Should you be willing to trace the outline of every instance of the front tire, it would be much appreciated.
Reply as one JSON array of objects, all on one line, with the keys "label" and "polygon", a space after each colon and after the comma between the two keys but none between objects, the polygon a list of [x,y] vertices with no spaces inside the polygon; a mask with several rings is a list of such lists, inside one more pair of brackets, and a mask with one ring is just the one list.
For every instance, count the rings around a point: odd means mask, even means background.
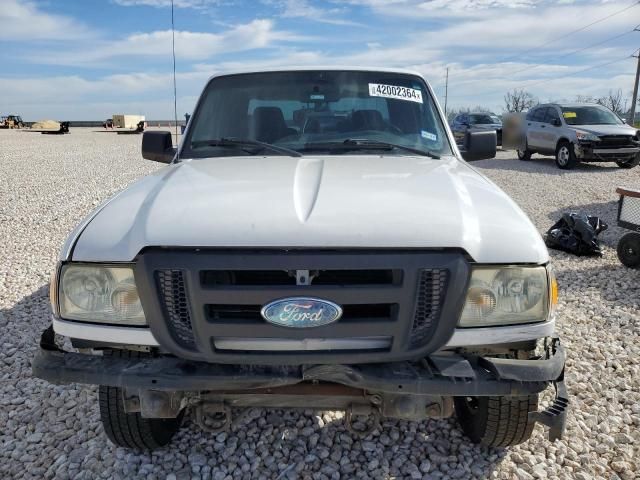
[{"label": "front tire", "polygon": [[[180,427],[182,417],[182,413],[175,419],[165,419],[143,418],[140,413],[126,413],[124,409],[123,394],[122,387],[99,386],[99,405],[101,421],[106,435],[112,443],[119,447],[138,450],[153,450],[165,446],[170,443],[173,437]],[[141,356],[140,352],[113,350],[115,351],[105,351],[106,355],[132,358]]]},{"label": "front tire", "polygon": [[528,146],[525,141],[525,149],[523,150],[516,150],[518,158],[523,161],[529,161],[531,158],[532,153],[528,148]]},{"label": "front tire", "polygon": [[630,268],[640,268],[640,233],[631,232],[624,235],[619,241],[617,247],[617,255],[622,264]]},{"label": "front tire", "polygon": [[575,155],[574,148],[573,150],[572,144],[566,141],[563,141],[558,144],[556,151],[556,165],[561,169],[571,169],[575,167],[579,162]]},{"label": "front tire", "polygon": [[507,447],[517,445],[529,440],[536,422],[529,420],[529,412],[536,411],[538,406],[538,394],[524,397],[503,397],[499,396],[483,397],[454,397],[456,415],[463,431],[473,442],[490,447]]},{"label": "front tire", "polygon": [[633,158],[629,160],[625,161],[616,161],[616,164],[621,168],[626,169],[630,169],[635,167],[639,165],[640,163],[640,154],[638,155],[637,155]]}]

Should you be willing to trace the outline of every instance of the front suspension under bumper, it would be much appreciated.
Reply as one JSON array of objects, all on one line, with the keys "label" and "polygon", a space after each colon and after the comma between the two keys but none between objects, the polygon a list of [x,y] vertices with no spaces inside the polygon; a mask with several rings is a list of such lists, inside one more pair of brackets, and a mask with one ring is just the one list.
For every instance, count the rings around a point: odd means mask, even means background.
[{"label": "front suspension under bumper", "polygon": [[559,339],[555,338],[548,342],[545,355],[541,358],[522,360],[447,352],[434,354],[417,362],[402,362],[349,365],[227,365],[185,360],[171,356],[153,356],[138,358],[124,358],[68,352],[56,346],[54,330],[50,327],[42,333],[39,350],[32,363],[33,375],[55,384],[80,383],[139,389],[176,391],[239,390],[271,388],[307,382],[330,382],[380,393],[439,396],[524,396],[541,392],[550,384],[554,385],[556,392],[554,403],[543,412],[530,412],[530,418],[550,427],[549,439],[561,438],[565,426],[568,398],[564,380],[565,353]]}]

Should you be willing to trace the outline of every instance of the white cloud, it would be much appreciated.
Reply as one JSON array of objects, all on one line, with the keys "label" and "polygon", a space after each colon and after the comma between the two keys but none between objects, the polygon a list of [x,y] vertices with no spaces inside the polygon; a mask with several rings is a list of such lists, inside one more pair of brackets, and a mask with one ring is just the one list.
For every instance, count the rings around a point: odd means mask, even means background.
[{"label": "white cloud", "polygon": [[[7,95],[3,102],[3,108],[21,114],[27,121],[49,118],[60,120],[91,120],[106,118],[114,113],[123,112],[146,115],[149,119],[167,119],[173,117],[173,78],[171,72],[137,72],[125,74],[109,75],[96,79],[90,79],[75,75],[41,77],[0,77],[0,91]],[[177,74],[178,94],[178,112],[192,111],[196,99],[210,74],[202,70]]]},{"label": "white cloud", "polygon": [[[171,7],[172,0],[112,0],[112,2],[121,6],[129,7],[132,6],[145,6],[161,8]],[[194,8],[198,9],[207,7],[213,5],[218,5],[222,2],[219,0],[173,0],[174,6],[177,8]]]},{"label": "white cloud", "polygon": [[[238,52],[266,48],[281,42],[304,39],[287,32],[275,29],[273,21],[265,19],[258,19],[245,24],[236,25],[219,33],[175,31],[176,56],[180,62],[209,59],[219,54]],[[31,56],[32,61],[39,63],[52,63],[66,65],[81,65],[86,66],[107,65],[111,59],[126,57],[143,57],[148,59],[155,57],[170,57],[172,47],[172,30],[161,30],[152,32],[132,34],[121,40],[96,44],[93,48],[81,48],[57,53],[53,58],[50,54]]]},{"label": "white cloud", "polygon": [[0,9],[0,39],[25,41],[34,40],[72,40],[90,36],[88,29],[82,24],[67,16],[50,14],[42,11],[32,2],[16,0],[3,0]]},{"label": "white cloud", "polygon": [[[449,66],[449,106],[486,106],[500,112],[504,93],[513,88],[525,88],[541,99],[573,99],[577,93],[598,96],[619,88],[626,94],[633,82],[634,63],[619,63],[573,76],[569,74],[631,52],[632,35],[591,48],[576,55],[564,55],[634,28],[632,11],[612,17],[585,30],[543,47],[538,46],[571,30],[616,12],[628,5],[620,1],[595,3],[599,0],[572,6],[531,0],[432,0],[356,0],[322,7],[316,0],[262,0],[282,11],[281,18],[296,18],[297,31],[311,31],[312,21],[348,22],[357,5],[369,5],[379,18],[370,29],[336,29],[336,36],[318,41],[279,29],[272,19],[259,19],[236,25],[221,27],[215,32],[176,31],[176,49],[179,71],[178,75],[179,111],[189,111],[209,75],[218,71],[258,69],[292,65],[373,65],[414,69],[424,74],[442,96],[445,70]],[[133,63],[132,72],[93,78],[76,75],[24,78],[0,78],[0,91],[11,103],[5,107],[19,112],[31,120],[30,112],[43,112],[37,117],[83,119],[107,117],[116,109],[144,113],[154,118],[172,116],[171,30],[159,30],[143,33],[134,33],[115,40],[96,40],[59,49],[38,52],[37,62],[67,65],[118,67],[123,72]],[[168,0],[113,0],[120,3],[166,7]],[[219,0],[177,0],[181,7],[199,8]],[[43,14],[29,2],[18,5],[38,14]],[[580,16],[568,30],[567,19],[575,17]],[[55,17],[58,22],[76,22],[66,17]],[[15,0],[0,0],[16,6]],[[419,26],[428,21],[429,29]],[[2,9],[0,18],[8,16]]]},{"label": "white cloud", "polygon": [[263,0],[264,4],[277,6],[281,11],[280,16],[283,18],[302,18],[313,21],[337,25],[348,25],[355,26],[361,24],[343,17],[349,12],[343,7],[325,8],[320,8],[311,4],[309,0]]},{"label": "white cloud", "polygon": [[418,10],[423,13],[430,14],[438,13],[448,15],[475,14],[482,10],[497,9],[514,9],[529,8],[541,3],[539,0],[429,0],[431,1],[422,2],[417,5]]}]

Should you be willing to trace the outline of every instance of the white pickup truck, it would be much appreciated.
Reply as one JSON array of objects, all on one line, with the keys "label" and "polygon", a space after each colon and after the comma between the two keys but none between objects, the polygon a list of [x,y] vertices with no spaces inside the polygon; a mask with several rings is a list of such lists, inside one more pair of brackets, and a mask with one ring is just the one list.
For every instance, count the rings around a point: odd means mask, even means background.
[{"label": "white pickup truck", "polygon": [[[528,439],[536,422],[549,426],[551,439],[562,436],[568,400],[564,383],[564,350],[554,333],[557,287],[544,243],[529,219],[506,194],[464,161],[495,156],[495,131],[468,132],[461,155],[428,83],[417,73],[398,70],[342,68],[307,68],[218,75],[208,81],[178,149],[173,148],[170,132],[144,131],[142,156],[170,166],[142,179],[101,205],[73,231],[64,246],[51,283],[52,325],[44,331],[32,368],[36,376],[57,384],[74,382],[99,385],[100,412],[105,432],[115,445],[148,450],[168,444],[186,414],[210,432],[230,428],[232,408],[249,406],[345,409],[347,429],[364,436],[377,427],[382,416],[415,420],[456,415],[470,440],[492,446],[515,445]],[[556,389],[555,400],[548,409],[538,412],[538,394],[552,384]],[[56,337],[69,337],[72,348],[62,349]]]}]

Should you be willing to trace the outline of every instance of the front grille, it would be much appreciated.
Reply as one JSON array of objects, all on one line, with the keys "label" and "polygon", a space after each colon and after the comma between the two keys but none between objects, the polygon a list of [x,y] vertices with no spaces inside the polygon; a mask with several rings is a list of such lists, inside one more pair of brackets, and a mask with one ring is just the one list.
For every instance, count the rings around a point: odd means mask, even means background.
[{"label": "front grille", "polygon": [[161,301],[166,317],[169,328],[176,341],[184,347],[191,349],[195,348],[194,336],[191,321],[190,309],[187,298],[184,276],[182,270],[160,270],[156,272],[156,278]]},{"label": "front grille", "polygon": [[[137,277],[142,285],[141,298],[152,331],[163,349],[184,357],[219,363],[290,364],[379,362],[421,357],[442,347],[453,333],[459,316],[470,268],[462,253],[455,251],[268,251],[204,251],[149,249],[139,256]],[[307,328],[293,328],[267,322],[261,315],[261,308],[275,300],[303,296],[331,301],[342,307],[343,315],[333,323]],[[310,284],[295,284],[302,272],[310,278]],[[154,279],[147,287],[145,279]]]},{"label": "front grille", "polygon": [[438,320],[445,296],[445,292],[447,280],[447,271],[439,269],[423,269],[420,274],[415,313],[411,333],[411,346],[416,347],[423,345],[428,338]]},{"label": "front grille", "polygon": [[[261,313],[262,305],[242,305],[219,304],[205,306],[205,314],[208,321],[214,323],[223,323],[231,320],[248,324],[255,323],[259,324],[264,322]],[[369,320],[378,319],[383,321],[390,318],[394,315],[395,304],[359,304],[355,305],[341,305],[343,312],[340,322],[355,322],[363,320]]]},{"label": "front grille", "polygon": [[600,140],[597,144],[597,148],[616,148],[635,147],[638,145],[633,141],[633,137],[629,135],[606,135],[604,136],[599,136]]},{"label": "front grille", "polygon": [[[201,284],[206,287],[213,287],[233,285],[244,286],[257,286],[262,285],[266,286],[279,285],[296,285],[296,271],[276,270],[206,270],[200,272]],[[319,285],[373,285],[396,284],[401,281],[401,271],[389,269],[377,270],[366,269],[364,270],[324,270],[310,271],[310,284]]]}]

